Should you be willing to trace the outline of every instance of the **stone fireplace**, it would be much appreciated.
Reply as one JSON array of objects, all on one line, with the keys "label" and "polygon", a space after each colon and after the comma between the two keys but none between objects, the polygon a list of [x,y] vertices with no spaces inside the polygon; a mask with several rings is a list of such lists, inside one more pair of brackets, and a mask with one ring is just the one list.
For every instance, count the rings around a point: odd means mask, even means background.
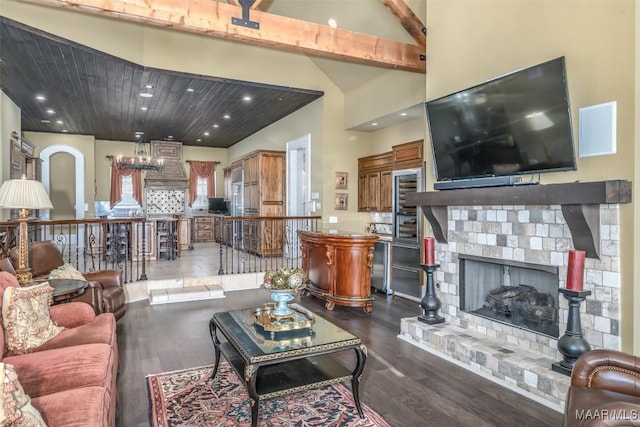
[{"label": "stone fireplace", "polygon": [[[445,324],[429,325],[412,318],[402,319],[400,338],[462,366],[559,411],[563,408],[570,377],[551,371],[551,364],[563,359],[557,348],[557,340],[566,330],[568,303],[557,291],[565,286],[569,250],[588,245],[584,287],[593,292],[581,307],[581,319],[584,335],[593,348],[620,349],[620,284],[619,203],[627,203],[630,198],[607,199],[610,192],[597,204],[568,207],[562,200],[572,203],[569,196],[548,199],[549,204],[525,204],[527,192],[509,186],[506,196],[495,197],[501,190],[493,188],[486,201],[473,190],[457,190],[414,194],[416,205],[421,206],[438,240],[436,247],[436,262],[441,265],[434,276]],[[434,205],[432,199],[420,199],[420,194],[443,193],[447,206]],[[470,198],[483,204],[463,205]],[[532,192],[533,202],[540,198]],[[571,213],[578,211],[578,221]]]}]

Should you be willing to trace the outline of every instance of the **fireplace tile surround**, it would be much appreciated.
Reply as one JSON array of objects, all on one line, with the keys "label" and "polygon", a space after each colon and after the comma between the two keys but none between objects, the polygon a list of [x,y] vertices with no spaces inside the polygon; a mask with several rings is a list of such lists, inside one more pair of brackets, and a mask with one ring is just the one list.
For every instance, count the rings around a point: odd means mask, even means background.
[{"label": "fireplace tile surround", "polygon": [[[551,371],[551,363],[563,359],[557,348],[557,339],[461,311],[460,306],[459,257],[465,255],[554,266],[558,268],[560,288],[565,287],[568,253],[574,246],[574,241],[560,205],[492,205],[488,206],[450,206],[447,211],[447,243],[436,243],[436,262],[441,265],[434,275],[445,323],[431,326],[412,318],[402,319],[399,337],[424,349],[439,355],[561,411],[569,382],[569,377]],[[584,335],[593,348],[620,349],[620,256],[619,203],[599,204],[599,240],[600,258],[586,258],[584,290],[591,290],[592,294],[581,307],[581,319]],[[568,305],[566,299],[559,297],[559,329],[562,336],[566,328]]]}]

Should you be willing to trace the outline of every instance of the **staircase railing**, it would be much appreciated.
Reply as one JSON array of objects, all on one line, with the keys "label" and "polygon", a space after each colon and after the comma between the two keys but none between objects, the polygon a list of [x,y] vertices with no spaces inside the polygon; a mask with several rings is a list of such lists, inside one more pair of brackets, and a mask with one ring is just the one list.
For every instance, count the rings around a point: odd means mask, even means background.
[{"label": "staircase railing", "polygon": [[[28,222],[28,241],[52,240],[57,244],[65,262],[70,264],[82,272],[90,272],[114,268],[122,268],[125,282],[153,279],[153,275],[147,275],[149,260],[153,255],[153,243],[156,236],[148,235],[153,228],[144,225],[152,219],[140,218],[127,218],[109,219],[66,220],[34,220]],[[212,262],[217,263],[217,274],[233,274],[259,272],[271,269],[302,267],[300,245],[296,230],[317,230],[321,222],[320,216],[246,217],[231,217],[215,216],[215,244],[200,248],[196,245],[194,250],[210,250]],[[9,256],[9,251],[18,243],[18,221],[0,222],[0,257]],[[176,262],[166,260],[156,262]]]}]

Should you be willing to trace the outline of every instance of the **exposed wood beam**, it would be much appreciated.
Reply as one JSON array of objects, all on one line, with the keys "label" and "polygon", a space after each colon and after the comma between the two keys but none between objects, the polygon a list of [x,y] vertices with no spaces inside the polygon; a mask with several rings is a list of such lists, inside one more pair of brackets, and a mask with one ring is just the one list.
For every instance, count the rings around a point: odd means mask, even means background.
[{"label": "exposed wood beam", "polygon": [[[236,6],[241,7],[239,0],[227,0],[228,4]],[[255,0],[253,4],[251,5],[250,9],[256,9],[262,2],[262,0]]]},{"label": "exposed wood beam", "polygon": [[382,0],[382,2],[398,20],[415,41],[421,46],[426,46],[426,27],[406,3],[404,0]]},{"label": "exposed wood beam", "polygon": [[67,8],[75,11],[102,16],[110,16],[125,20],[254,44],[265,47],[278,48],[299,53],[318,56],[367,65],[422,73],[426,72],[425,50],[423,46],[409,44],[344,30],[271,14],[255,10],[251,14],[251,20],[260,23],[260,30],[230,24],[232,18],[242,17],[242,9],[236,6],[209,0],[23,0],[23,1],[47,6]]}]

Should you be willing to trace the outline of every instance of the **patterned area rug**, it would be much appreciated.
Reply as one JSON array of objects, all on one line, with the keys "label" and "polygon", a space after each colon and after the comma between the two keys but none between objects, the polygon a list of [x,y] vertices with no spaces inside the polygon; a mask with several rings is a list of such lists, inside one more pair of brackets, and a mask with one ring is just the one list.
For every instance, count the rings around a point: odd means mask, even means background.
[{"label": "patterned area rug", "polygon": [[[215,379],[211,381],[212,366],[184,370],[147,376],[147,380],[150,402],[150,419],[152,427],[188,426],[193,427],[235,427],[251,425],[251,412],[247,391],[227,363],[221,363]],[[337,383],[337,385],[292,394],[282,397],[264,400],[260,402],[258,427],[391,427],[382,417],[366,405],[362,404],[365,418],[361,419],[354,404],[351,390]]]}]

